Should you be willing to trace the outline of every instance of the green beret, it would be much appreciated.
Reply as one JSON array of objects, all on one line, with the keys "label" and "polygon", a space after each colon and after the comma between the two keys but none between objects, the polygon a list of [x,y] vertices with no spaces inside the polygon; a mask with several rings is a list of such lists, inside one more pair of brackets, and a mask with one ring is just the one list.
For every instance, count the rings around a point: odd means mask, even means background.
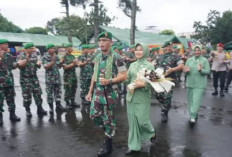
[{"label": "green beret", "polygon": [[65,45],[64,43],[64,48],[71,47],[72,47],[72,43],[66,43]]},{"label": "green beret", "polygon": [[150,51],[152,52],[160,49],[160,47],[155,47],[157,48],[152,48]]},{"label": "green beret", "polygon": [[124,48],[121,46],[117,48],[119,49],[117,50],[122,50]]},{"label": "green beret", "polygon": [[132,45],[128,48],[135,48],[136,45]]},{"label": "green beret", "polygon": [[168,41],[166,41],[162,47],[164,48],[170,45],[172,45],[172,42]]},{"label": "green beret", "polygon": [[34,44],[32,43],[27,43],[24,45],[24,49],[28,49],[34,47]]},{"label": "green beret", "polygon": [[82,49],[89,49],[89,45],[82,45]]},{"label": "green beret", "polygon": [[0,39],[0,44],[4,44],[9,42],[8,41],[7,39]]},{"label": "green beret", "polygon": [[99,38],[103,38],[104,37],[112,40],[112,33],[108,32],[103,32],[99,34],[97,38],[99,41]]},{"label": "green beret", "polygon": [[117,46],[113,46],[112,49],[113,50],[118,49]]},{"label": "green beret", "polygon": [[54,44],[50,44],[52,43],[48,44],[47,43],[46,48],[47,50],[53,47],[55,47]]}]

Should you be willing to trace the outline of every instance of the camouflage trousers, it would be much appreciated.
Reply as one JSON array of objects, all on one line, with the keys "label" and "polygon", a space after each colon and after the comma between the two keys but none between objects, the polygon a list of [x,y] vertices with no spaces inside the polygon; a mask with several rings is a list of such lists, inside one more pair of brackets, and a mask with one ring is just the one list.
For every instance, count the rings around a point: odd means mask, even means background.
[{"label": "camouflage trousers", "polygon": [[116,130],[114,115],[113,116],[114,111],[113,108],[109,108],[107,104],[101,104],[95,101],[93,101],[91,102],[90,113],[90,117],[93,121],[96,126],[103,128],[104,131],[106,136],[111,137],[113,137],[115,133],[115,128]]},{"label": "camouflage trousers", "polygon": [[15,94],[14,86],[9,86],[11,87],[4,87],[0,88],[0,113],[3,112],[4,112],[3,106],[4,102],[4,98],[5,98],[8,106],[9,111],[15,109],[15,104],[14,100]]},{"label": "camouflage trousers", "polygon": [[73,81],[68,83],[64,82],[64,88],[65,92],[64,95],[64,99],[66,102],[69,101],[74,101],[75,100],[75,96],[77,88],[77,80],[75,80]]},{"label": "camouflage trousers", "polygon": [[84,78],[80,80],[81,94],[80,94],[82,99],[85,99],[85,97],[88,93],[91,82],[91,79],[84,79]]},{"label": "camouflage trousers", "polygon": [[172,89],[167,93],[164,92],[160,93],[156,93],[156,98],[162,105],[161,112],[163,112],[168,113],[168,112],[171,107],[171,102],[173,94],[173,89]]},{"label": "camouflage trousers", "polygon": [[27,82],[21,82],[22,93],[23,99],[23,103],[25,107],[29,107],[31,105],[32,101],[32,94],[35,101],[35,103],[37,106],[41,106],[43,101],[41,95],[42,95],[42,91],[38,80],[33,80],[35,81]]},{"label": "camouflage trousers", "polygon": [[47,99],[47,103],[49,104],[53,104],[54,98],[55,100],[55,102],[59,103],[61,100],[61,84],[46,84]]}]

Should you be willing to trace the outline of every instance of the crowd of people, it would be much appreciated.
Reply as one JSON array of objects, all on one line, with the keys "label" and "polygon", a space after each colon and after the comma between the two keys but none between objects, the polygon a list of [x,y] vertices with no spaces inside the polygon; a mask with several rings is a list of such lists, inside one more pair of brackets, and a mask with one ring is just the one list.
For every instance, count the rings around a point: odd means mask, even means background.
[{"label": "crowd of people", "polygon": [[[98,152],[98,156],[108,156],[112,150],[112,139],[115,134],[115,130],[116,126],[114,116],[114,110],[118,102],[119,95],[126,94],[127,113],[129,126],[128,145],[128,149],[125,153],[127,156],[140,150],[142,140],[149,140],[154,143],[156,136],[156,132],[150,121],[150,107],[152,94],[161,103],[161,122],[168,122],[168,114],[171,107],[173,93],[173,89],[167,92],[156,92],[149,83],[137,79],[137,74],[141,69],[152,70],[159,68],[163,68],[165,77],[170,79],[174,82],[181,82],[183,75],[187,90],[187,100],[189,115],[189,121],[191,125],[195,124],[198,116],[198,112],[207,84],[207,80],[212,72],[213,76],[214,96],[219,95],[224,98],[224,91],[228,92],[228,88],[232,78],[232,56],[223,50],[223,44],[219,43],[216,51],[208,52],[200,45],[193,46],[192,50],[188,47],[183,54],[179,53],[178,47],[168,40],[162,45],[163,53],[160,52],[161,47],[156,47],[149,50],[148,46],[139,43],[135,45],[131,45],[128,51],[124,52],[122,46],[113,46],[112,35],[110,32],[101,32],[98,37],[98,49],[91,45],[82,45],[82,54],[76,59],[72,54],[72,43],[63,44],[66,52],[60,59],[55,52],[55,47],[53,43],[46,46],[47,52],[42,56],[41,60],[34,54],[35,46],[32,42],[24,44],[25,53],[19,55],[15,63],[8,51],[8,40],[4,39],[0,39],[0,125],[3,125],[3,101],[6,100],[10,114],[10,120],[14,122],[20,121],[20,119],[15,113],[15,105],[14,98],[15,94],[12,70],[16,68],[20,69],[20,83],[22,90],[23,104],[28,118],[33,117],[30,108],[33,97],[37,106],[37,113],[41,116],[47,115],[47,111],[42,108],[42,92],[37,74],[37,69],[43,66],[45,70],[45,79],[47,98],[47,103],[50,109],[50,114],[54,114],[54,101],[57,112],[65,112],[81,106],[75,103],[75,96],[77,88],[77,80],[76,67],[80,68],[80,77],[81,97],[83,105],[90,105],[90,117],[97,126],[102,127],[105,135],[105,140],[103,145]],[[64,95],[65,107],[61,103],[61,82],[60,67],[64,70],[63,78],[64,82]],[[127,90],[127,85],[134,82],[134,88],[133,92]],[[220,91],[218,91],[218,78],[220,81]]]}]

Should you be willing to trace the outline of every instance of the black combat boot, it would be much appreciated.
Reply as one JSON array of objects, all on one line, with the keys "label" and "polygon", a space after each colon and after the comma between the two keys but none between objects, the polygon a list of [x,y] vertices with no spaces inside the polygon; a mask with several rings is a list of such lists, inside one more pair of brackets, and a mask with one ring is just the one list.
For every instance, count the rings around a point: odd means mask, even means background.
[{"label": "black combat boot", "polygon": [[211,94],[215,96],[219,94],[218,93],[217,88],[215,88],[214,92]]},{"label": "black combat boot", "polygon": [[223,88],[220,92],[220,96],[223,97],[225,96],[223,90]]},{"label": "black combat boot", "polygon": [[71,106],[74,108],[79,108],[81,106],[79,104],[75,103],[75,101],[73,99],[71,102]]},{"label": "black combat boot", "polygon": [[68,110],[66,108],[62,106],[60,102],[56,102],[56,111],[59,111],[64,112]]},{"label": "black combat boot", "polygon": [[66,108],[69,110],[73,109],[70,102],[68,101],[66,101]]},{"label": "black combat boot", "polygon": [[103,145],[99,151],[98,153],[98,157],[105,157],[109,155],[112,151],[112,138],[109,138],[107,136]]},{"label": "black combat boot", "polygon": [[168,118],[168,112],[166,111],[162,111],[161,114],[161,121],[163,122],[167,122]]},{"label": "black combat boot", "polygon": [[32,116],[32,112],[31,114],[30,107],[28,105],[26,108],[25,106],[26,112],[26,116],[29,118],[33,117]]},{"label": "black combat boot", "polygon": [[14,122],[19,122],[21,120],[17,115],[16,117],[15,110],[16,109],[12,109],[8,112],[10,112],[10,120]]},{"label": "black combat boot", "polygon": [[48,104],[50,108],[50,112],[49,110],[50,114],[52,114],[54,113],[53,107],[53,103],[50,103]]},{"label": "black combat boot", "polygon": [[44,110],[42,106],[43,105],[39,105],[38,107],[37,105],[37,114],[40,115],[47,115],[47,111]]},{"label": "black combat boot", "polygon": [[0,114],[0,127],[3,123],[3,116],[1,111]]}]

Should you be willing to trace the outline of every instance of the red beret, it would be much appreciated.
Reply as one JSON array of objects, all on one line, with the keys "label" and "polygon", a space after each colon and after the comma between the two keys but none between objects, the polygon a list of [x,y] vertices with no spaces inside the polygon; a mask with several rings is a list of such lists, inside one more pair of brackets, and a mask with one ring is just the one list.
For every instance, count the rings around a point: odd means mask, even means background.
[{"label": "red beret", "polygon": [[216,45],[223,48],[225,46],[221,43],[219,43]]}]

